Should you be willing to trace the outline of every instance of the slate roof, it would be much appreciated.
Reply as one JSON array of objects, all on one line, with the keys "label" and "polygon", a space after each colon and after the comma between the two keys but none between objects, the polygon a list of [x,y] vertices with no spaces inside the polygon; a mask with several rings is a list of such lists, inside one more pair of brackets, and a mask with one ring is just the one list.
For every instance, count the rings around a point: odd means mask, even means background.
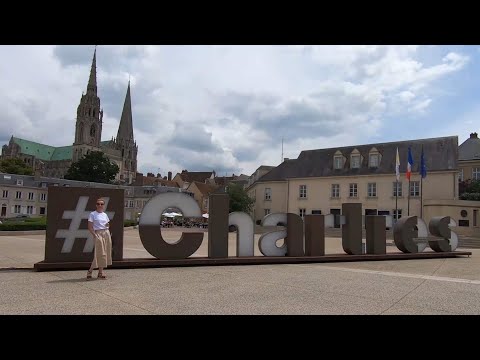
[{"label": "slate roof", "polygon": [[459,146],[459,160],[480,160],[480,139],[478,138],[476,133],[472,134],[471,134],[469,139],[468,139]]},{"label": "slate roof", "polygon": [[[333,148],[302,151],[297,159],[287,160],[260,178],[258,181],[280,181],[292,178],[347,176],[383,174],[395,174],[395,166],[396,150],[398,146],[400,161],[400,173],[406,173],[408,148],[410,145],[414,162],[412,169],[412,173],[418,173],[422,146],[424,147],[424,153],[427,169],[427,175],[431,171],[458,171],[458,136],[447,137],[424,139],[396,142],[361,145]],[[368,167],[369,153],[374,147],[381,155],[381,160],[377,168]],[[359,151],[363,158],[360,168],[350,168],[350,155],[355,149]],[[334,156],[338,150],[346,159],[343,169],[334,169]]]}]

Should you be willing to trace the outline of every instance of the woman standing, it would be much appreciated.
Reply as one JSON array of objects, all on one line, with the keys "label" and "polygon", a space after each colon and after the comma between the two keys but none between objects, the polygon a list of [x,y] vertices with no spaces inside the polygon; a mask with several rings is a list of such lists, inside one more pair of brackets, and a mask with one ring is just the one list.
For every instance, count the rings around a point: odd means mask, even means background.
[{"label": "woman standing", "polygon": [[112,264],[112,244],[111,235],[109,231],[109,219],[107,215],[104,211],[105,202],[103,198],[99,198],[96,202],[96,210],[90,213],[88,220],[88,230],[93,236],[95,243],[94,258],[89,270],[87,272],[87,279],[91,279],[93,270],[98,267],[98,279],[107,279],[103,269]]}]

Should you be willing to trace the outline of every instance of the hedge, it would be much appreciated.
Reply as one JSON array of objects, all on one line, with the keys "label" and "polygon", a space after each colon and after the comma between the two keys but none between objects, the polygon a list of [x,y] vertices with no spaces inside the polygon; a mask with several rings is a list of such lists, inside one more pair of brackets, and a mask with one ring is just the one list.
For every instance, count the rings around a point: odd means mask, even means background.
[{"label": "hedge", "polygon": [[460,195],[460,199],[462,200],[479,201],[480,201],[480,193],[464,193]]},{"label": "hedge", "polygon": [[32,222],[28,223],[14,223],[0,224],[0,231],[20,231],[39,230],[46,230],[46,224],[37,223],[33,223]]},{"label": "hedge", "polygon": [[124,220],[124,227],[128,227],[133,226],[137,224],[137,222],[132,220]]},{"label": "hedge", "polygon": [[[0,225],[0,231],[18,231],[41,230],[46,230],[46,217],[42,220],[36,219],[29,219],[28,221],[22,222],[15,221],[11,222],[7,221]],[[124,220],[124,227],[136,225],[136,222],[131,220]]]}]

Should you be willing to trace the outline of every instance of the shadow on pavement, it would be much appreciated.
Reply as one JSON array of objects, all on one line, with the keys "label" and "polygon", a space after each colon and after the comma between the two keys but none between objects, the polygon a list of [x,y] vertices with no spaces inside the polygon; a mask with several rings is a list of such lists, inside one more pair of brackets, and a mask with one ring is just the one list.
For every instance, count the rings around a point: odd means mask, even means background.
[{"label": "shadow on pavement", "polygon": [[88,283],[94,281],[101,280],[94,277],[91,279],[87,280],[86,277],[80,277],[82,278],[67,279],[63,279],[48,281],[45,283],[81,283],[79,282]]}]

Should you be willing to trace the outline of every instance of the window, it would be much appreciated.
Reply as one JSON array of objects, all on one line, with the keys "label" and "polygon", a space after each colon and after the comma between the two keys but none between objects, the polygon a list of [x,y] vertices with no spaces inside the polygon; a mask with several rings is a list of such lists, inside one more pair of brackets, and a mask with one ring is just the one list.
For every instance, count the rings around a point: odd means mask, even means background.
[{"label": "window", "polygon": [[396,197],[397,195],[397,191],[399,197],[402,196],[402,183],[400,182],[393,182],[393,196]]},{"label": "window", "polygon": [[271,200],[271,188],[265,188],[264,196],[264,200]]},{"label": "window", "polygon": [[412,181],[410,184],[410,196],[420,196],[420,185],[419,181]]},{"label": "window", "polygon": [[[84,127],[83,123],[80,123],[79,128],[79,142],[83,142],[84,128]],[[76,150],[77,152],[77,149]]]},{"label": "window", "polygon": [[334,168],[337,169],[342,169],[343,167],[343,156],[335,156],[334,159]]},{"label": "window", "polygon": [[8,198],[8,190],[3,190],[2,194],[2,198]]},{"label": "window", "polygon": [[322,214],[321,210],[312,210],[312,215],[321,215]]},{"label": "window", "polygon": [[129,208],[133,208],[134,206],[134,201],[133,200],[129,200]]},{"label": "window", "polygon": [[368,197],[375,197],[377,196],[376,187],[376,183],[368,183],[367,190]]},{"label": "window", "polygon": [[299,197],[304,199],[307,198],[307,190],[306,185],[300,185],[299,188]]},{"label": "window", "polygon": [[46,201],[46,196],[47,194],[46,193],[42,193],[41,196],[41,201]]},{"label": "window", "polygon": [[21,199],[22,198],[22,194],[21,191],[17,191],[16,194],[16,199]]},{"label": "window", "polygon": [[369,159],[369,167],[375,168],[378,167],[379,159],[379,155],[377,154],[370,154]]},{"label": "window", "polygon": [[34,200],[34,193],[33,192],[29,192],[28,196],[28,200]]},{"label": "window", "polygon": [[[391,212],[393,213],[393,216],[394,222],[397,218],[397,214],[395,209]],[[399,220],[402,216],[402,209],[398,209],[398,218]]]},{"label": "window", "polygon": [[478,226],[478,210],[473,210],[473,226],[476,227]]},{"label": "window", "polygon": [[459,181],[463,181],[463,170],[462,168],[459,172],[459,179],[458,177]]},{"label": "window", "polygon": [[458,222],[458,226],[465,227],[469,227],[469,220],[464,220],[460,219]]},{"label": "window", "polygon": [[340,196],[340,185],[338,184],[332,184],[332,188],[331,195],[332,198],[339,198]]},{"label": "window", "polygon": [[299,213],[300,217],[304,218],[302,217],[304,217],[306,213],[306,209],[305,208],[301,208],[300,210],[299,208]]},{"label": "window", "polygon": [[33,206],[27,206],[27,214],[33,214]]},{"label": "window", "polygon": [[23,180],[21,179],[17,179],[16,181],[16,185],[18,185],[22,186],[23,184]]},{"label": "window", "polygon": [[349,196],[352,197],[358,197],[358,193],[357,184],[355,183],[351,184],[350,183],[349,190]]},{"label": "window", "polygon": [[19,205],[15,205],[14,208],[14,213],[16,214],[20,214],[21,212],[21,206]]},{"label": "window", "polygon": [[270,214],[270,209],[264,209],[264,214],[265,216]]},{"label": "window", "polygon": [[45,215],[45,209],[47,208],[43,207],[40,207],[40,215]]},{"label": "window", "polygon": [[473,168],[472,171],[472,179],[475,180],[480,180],[480,168],[476,167],[478,168]]},{"label": "window", "polygon": [[351,168],[360,168],[360,155],[352,155],[351,158]]}]

